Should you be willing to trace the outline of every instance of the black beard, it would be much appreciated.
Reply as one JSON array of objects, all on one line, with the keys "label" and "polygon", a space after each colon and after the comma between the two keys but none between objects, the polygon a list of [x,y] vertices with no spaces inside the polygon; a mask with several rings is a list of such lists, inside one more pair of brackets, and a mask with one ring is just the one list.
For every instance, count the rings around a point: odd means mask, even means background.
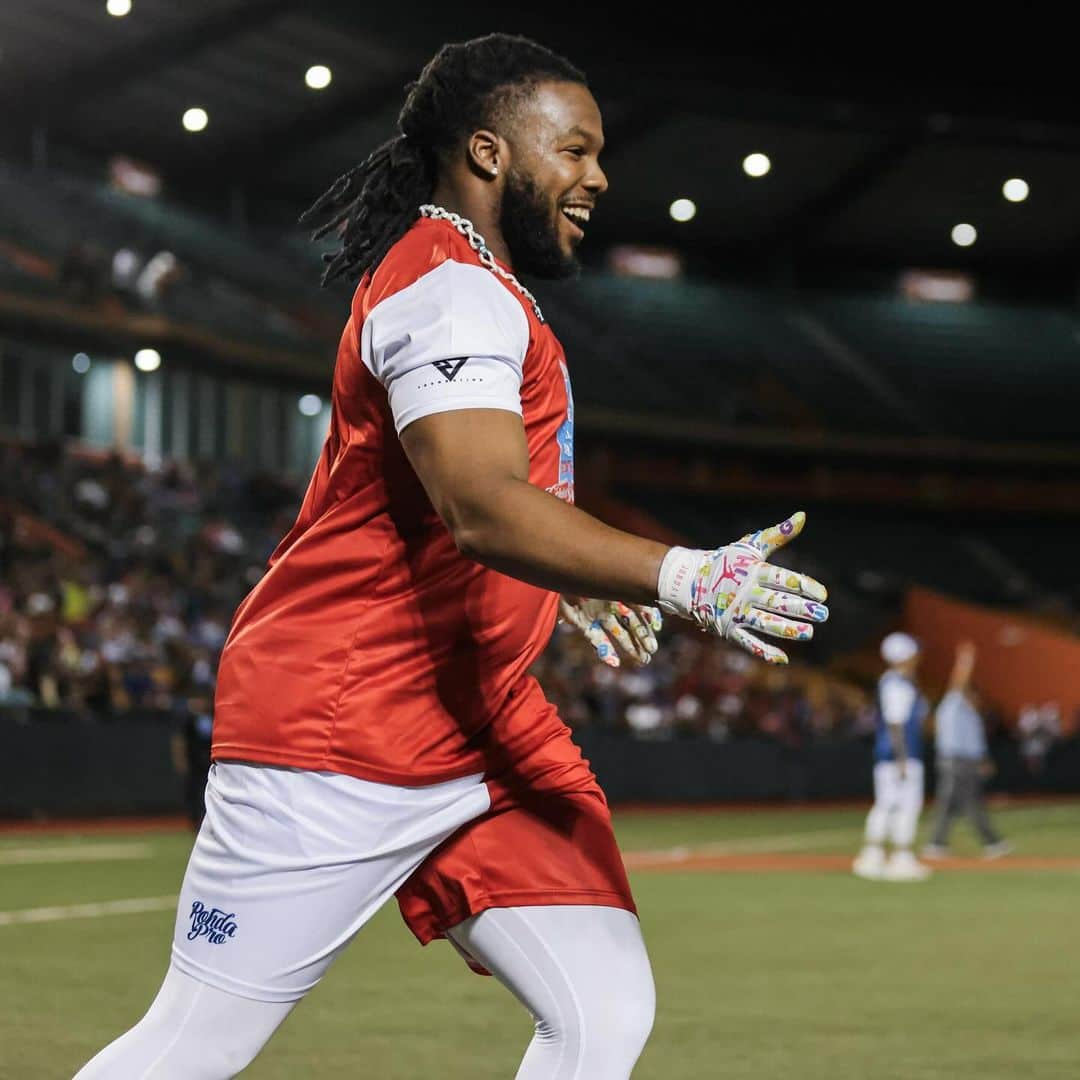
[{"label": "black beard", "polygon": [[510,171],[507,175],[502,201],[500,219],[500,230],[509,250],[515,272],[543,279],[555,280],[576,276],[580,271],[580,263],[574,254],[567,255],[561,248],[556,223],[553,219],[551,202],[529,177]]}]

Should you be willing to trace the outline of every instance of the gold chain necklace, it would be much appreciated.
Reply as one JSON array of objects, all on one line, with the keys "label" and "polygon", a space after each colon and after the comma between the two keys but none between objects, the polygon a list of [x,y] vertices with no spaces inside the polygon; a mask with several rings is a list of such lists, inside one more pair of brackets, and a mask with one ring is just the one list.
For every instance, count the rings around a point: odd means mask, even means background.
[{"label": "gold chain necklace", "polygon": [[476,251],[483,266],[510,283],[530,304],[539,322],[544,323],[545,319],[534,296],[513,274],[506,271],[499,265],[488,248],[484,239],[475,229],[471,221],[454,212],[433,204],[425,204],[419,207],[420,216],[431,219],[448,221],[462,235],[467,239],[472,249]]}]

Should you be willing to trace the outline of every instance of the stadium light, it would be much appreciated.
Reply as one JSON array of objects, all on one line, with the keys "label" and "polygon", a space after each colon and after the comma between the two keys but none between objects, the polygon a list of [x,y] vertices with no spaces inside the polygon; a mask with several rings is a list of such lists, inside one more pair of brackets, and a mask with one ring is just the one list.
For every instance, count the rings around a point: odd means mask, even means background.
[{"label": "stadium light", "polygon": [[670,216],[677,222],[685,222],[689,221],[696,215],[697,209],[696,204],[691,200],[687,198],[679,198],[672,202],[669,209]]},{"label": "stadium light", "polygon": [[748,175],[754,178],[759,178],[766,175],[771,170],[771,161],[767,155],[759,152],[748,154],[744,159],[742,165],[744,172]]},{"label": "stadium light", "polygon": [[158,369],[161,365],[162,359],[160,355],[156,350],[149,348],[145,348],[137,351],[134,358],[135,366],[142,372],[152,372]]},{"label": "stadium light", "polygon": [[1026,200],[1030,192],[1029,184],[1021,178],[1010,178],[1004,184],[1002,190],[1004,196],[1009,202],[1018,203]]},{"label": "stadium light", "polygon": [[115,17],[123,17],[130,13],[132,5],[131,0],[107,0],[106,7],[108,14]]},{"label": "stadium light", "polygon": [[183,127],[190,132],[200,132],[204,130],[208,123],[208,114],[202,107],[193,107],[186,110],[183,115],[182,120]]},{"label": "stadium light", "polygon": [[977,231],[974,226],[966,223],[961,223],[954,226],[951,232],[951,239],[957,246],[968,247],[974,244],[977,238]]},{"label": "stadium light", "polygon": [[75,372],[80,375],[84,374],[90,369],[91,363],[90,357],[82,352],[78,352],[72,359],[72,367]]},{"label": "stadium light", "polygon": [[307,86],[314,90],[320,90],[326,88],[330,83],[332,79],[332,73],[330,69],[324,65],[312,65],[307,71],[305,75],[305,81]]},{"label": "stadium light", "polygon": [[305,394],[299,399],[298,406],[300,413],[305,416],[312,417],[318,415],[322,408],[322,400],[318,395],[312,394]]}]

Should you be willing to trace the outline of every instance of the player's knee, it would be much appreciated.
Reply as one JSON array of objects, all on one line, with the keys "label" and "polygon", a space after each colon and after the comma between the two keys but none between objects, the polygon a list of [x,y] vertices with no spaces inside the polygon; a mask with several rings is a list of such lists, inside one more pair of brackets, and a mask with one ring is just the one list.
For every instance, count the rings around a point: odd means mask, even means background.
[{"label": "player's knee", "polygon": [[539,1041],[563,1044],[564,1056],[575,1061],[604,1062],[606,1067],[616,1067],[618,1062],[625,1062],[630,1066],[635,1062],[651,1032],[655,1016],[655,992],[651,976],[647,971],[641,978],[606,982],[591,987],[588,994],[577,993],[570,995],[551,1013],[537,1018],[536,1033]]},{"label": "player's knee", "polygon": [[612,1040],[634,1052],[635,1056],[639,1054],[648,1039],[653,1027],[655,1018],[655,991],[650,977],[647,987],[641,987],[631,998],[625,998],[621,1003],[610,1034]]},{"label": "player's knee", "polygon": [[655,1017],[655,991],[650,971],[646,970],[634,979],[611,980],[583,1010],[585,1045],[603,1049],[607,1054],[620,1056],[631,1062],[636,1060],[651,1033]]}]

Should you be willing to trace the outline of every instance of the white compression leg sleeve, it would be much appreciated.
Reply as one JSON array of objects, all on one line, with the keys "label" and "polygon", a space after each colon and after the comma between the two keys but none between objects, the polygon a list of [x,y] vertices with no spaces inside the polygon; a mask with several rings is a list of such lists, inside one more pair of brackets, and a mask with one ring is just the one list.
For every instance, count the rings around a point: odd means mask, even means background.
[{"label": "white compression leg sleeve", "polygon": [[141,1021],[98,1054],[77,1075],[74,1080],[230,1080],[252,1061],[296,1003],[249,1000],[209,986],[171,967],[156,998]]},{"label": "white compression leg sleeve", "polygon": [[548,906],[490,909],[449,931],[455,943],[487,968],[514,993],[535,1018],[535,1033],[515,1080],[628,1080],[652,1028],[655,1006],[655,992],[649,961],[636,917],[623,909],[597,906]]}]

